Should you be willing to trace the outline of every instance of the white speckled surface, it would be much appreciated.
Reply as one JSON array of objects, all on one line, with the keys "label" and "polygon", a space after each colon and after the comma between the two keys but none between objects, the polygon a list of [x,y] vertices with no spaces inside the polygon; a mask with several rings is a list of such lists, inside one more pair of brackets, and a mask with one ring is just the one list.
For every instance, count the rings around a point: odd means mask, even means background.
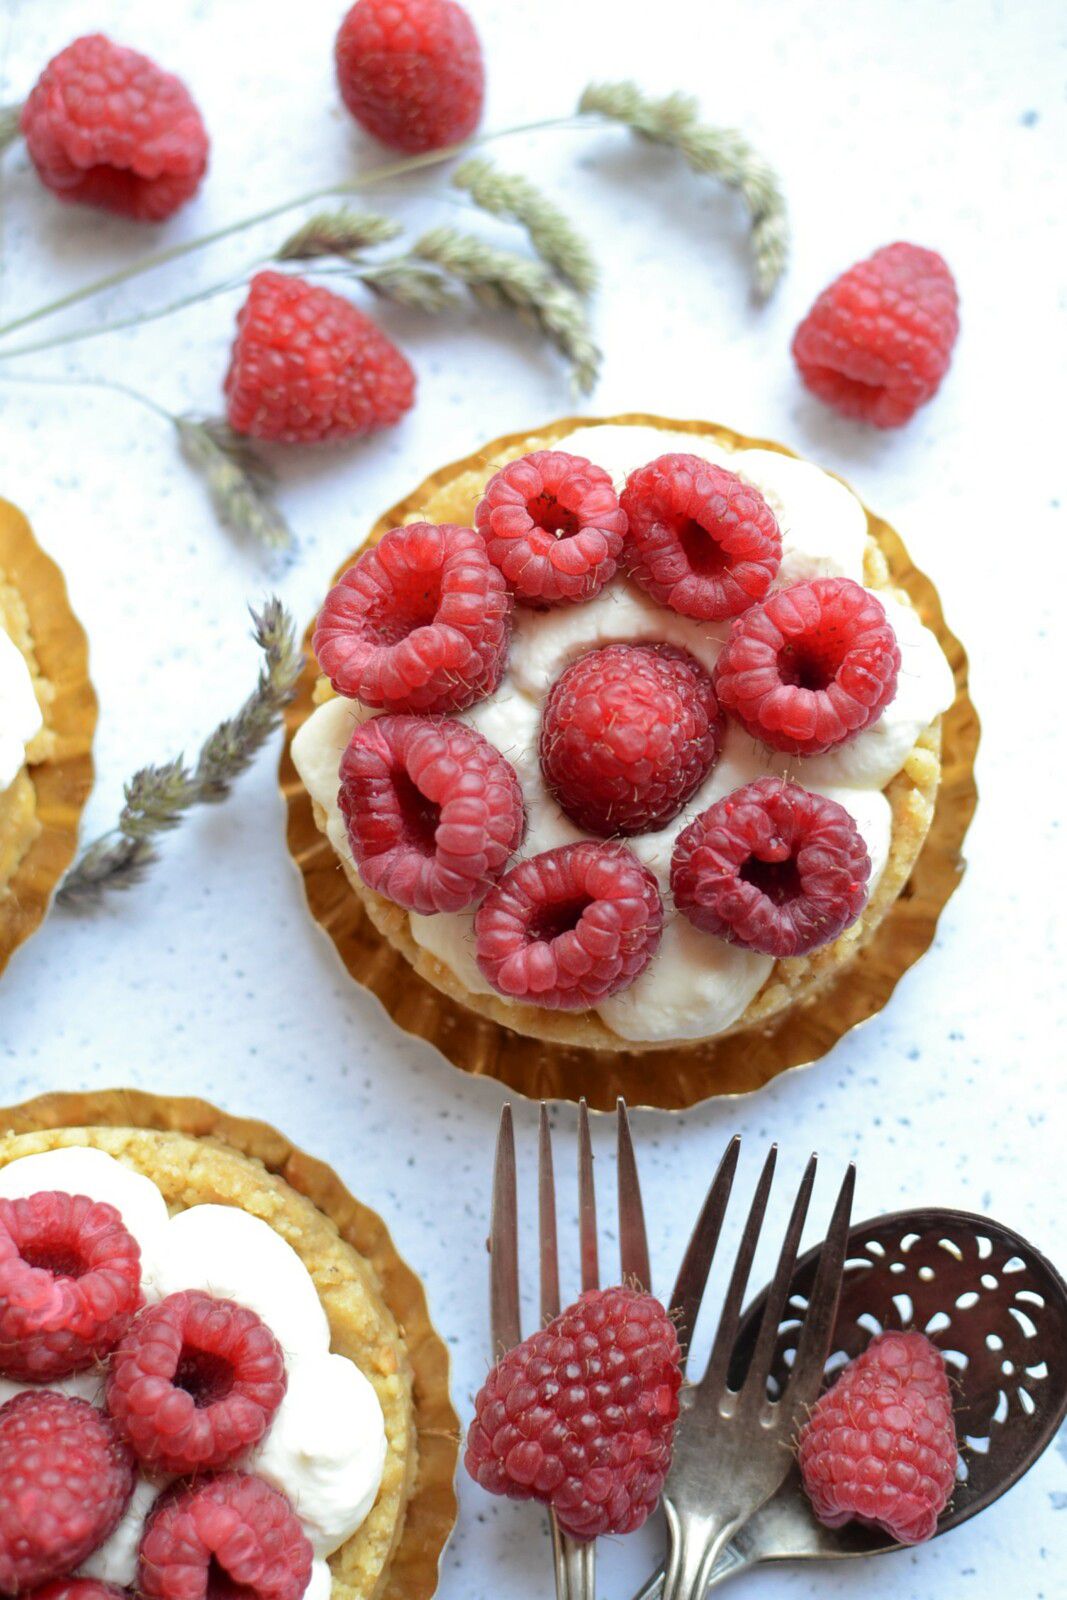
[{"label": "white speckled surface", "polygon": [[[974,695],[986,724],[970,869],[932,952],[903,982],[887,1011],[812,1072],[788,1078],[750,1102],[636,1120],[660,1289],[668,1286],[701,1193],[728,1133],[747,1135],[746,1177],[771,1137],[784,1151],[777,1217],[808,1149],[859,1162],[857,1215],[928,1201],[990,1210],[1056,1256],[1065,1213],[1062,921],[1051,887],[1063,863],[1061,746],[1047,737],[1051,685],[1061,673],[1064,558],[1057,282],[1062,261],[1063,29],[1054,0],[914,0],[907,8],[877,0],[820,8],[763,0],[729,8],[676,0],[655,6],[541,0],[536,16],[506,0],[474,0],[491,65],[490,121],[498,125],[567,108],[586,78],[636,74],[651,88],[699,91],[707,114],[745,127],[783,171],[797,228],[793,268],[769,309],[749,304],[743,223],[734,201],[617,134],[551,134],[499,152],[552,178],[598,240],[607,281],[598,318],[609,360],[591,409],[700,414],[783,440],[847,476],[899,528],[943,590],[951,622],[972,649]],[[468,1081],[396,1029],[348,979],[309,919],[284,845],[273,758],[262,761],[231,804],[187,823],[148,886],[84,923],[57,914],[12,963],[0,987],[0,1081],[5,1101],[50,1088],[129,1084],[199,1094],[279,1123],[389,1216],[399,1246],[426,1276],[436,1317],[455,1351],[455,1393],[464,1415],[485,1368],[484,1251],[489,1165],[501,1091]],[[0,384],[0,491],[20,504],[65,569],[91,641],[103,712],[90,829],[108,824],[131,768],[194,744],[245,691],[257,667],[241,612],[269,583],[255,556],[218,532],[161,423],[122,398]],[[352,170],[365,151],[335,103],[328,54],[341,0],[307,0],[296,10],[249,1],[0,0],[0,104],[21,95],[45,58],[77,32],[101,25],[186,75],[215,136],[212,174],[200,197],[159,234],[54,203],[36,188],[20,150],[3,158],[1,319],[168,240],[190,235]],[[302,619],[374,514],[437,465],[488,437],[570,408],[562,373],[536,344],[484,319],[447,327],[392,313],[383,318],[419,366],[422,403],[397,431],[352,451],[283,459],[284,502],[302,542],[282,590]],[[817,290],[846,263],[899,235],[943,249],[961,282],[964,333],[944,393],[903,432],[882,437],[829,415],[799,389],[786,351],[793,327]],[[969,1529],[876,1567],[785,1568],[746,1579],[750,1597],[860,1597],[875,1583],[886,1600],[957,1600],[994,1593],[1063,1600],[1067,1451],[1062,1448]],[[146,387],[173,408],[217,409],[234,297],[134,333],[22,364],[37,373],[96,372]],[[541,1518],[531,1508],[492,1501],[462,1482],[462,1520],[444,1567],[443,1600],[532,1600],[550,1589]],[[113,297],[111,314],[221,278],[280,237],[276,227]],[[602,1548],[601,1593],[628,1595],[653,1553],[655,1530]],[[453,204],[410,203],[411,189],[388,196],[419,219],[463,220]],[[561,1111],[561,1157],[573,1143],[573,1112]],[[519,1108],[520,1133],[532,1137],[534,1112]]]}]

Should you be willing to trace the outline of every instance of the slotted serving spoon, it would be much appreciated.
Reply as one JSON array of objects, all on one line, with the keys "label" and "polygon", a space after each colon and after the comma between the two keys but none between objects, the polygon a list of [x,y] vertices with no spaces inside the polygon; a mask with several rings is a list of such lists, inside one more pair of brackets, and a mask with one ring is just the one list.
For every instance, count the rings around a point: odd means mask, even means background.
[{"label": "slotted serving spoon", "polygon": [[[956,1490],[938,1525],[937,1536],[959,1526],[1004,1494],[1042,1454],[1067,1414],[1067,1284],[1047,1259],[1017,1233],[986,1217],[950,1209],[925,1208],[886,1215],[850,1228],[848,1252],[828,1373],[832,1376],[882,1329],[914,1328],[925,1331],[943,1352],[954,1387],[954,1413],[961,1454]],[[879,1554],[902,1548],[882,1531],[851,1523],[832,1531],[815,1520],[795,1467],[775,1494],[734,1537],[713,1569],[709,1590],[750,1565],[773,1560],[834,1559]],[[772,1395],[782,1387],[796,1352],[797,1335],[815,1276],[821,1246],[799,1259],[777,1341],[769,1390]],[[730,1388],[739,1388],[752,1354],[767,1291],[745,1311],[730,1371]],[[662,1571],[647,1583],[634,1600],[652,1600],[662,1589]]]}]

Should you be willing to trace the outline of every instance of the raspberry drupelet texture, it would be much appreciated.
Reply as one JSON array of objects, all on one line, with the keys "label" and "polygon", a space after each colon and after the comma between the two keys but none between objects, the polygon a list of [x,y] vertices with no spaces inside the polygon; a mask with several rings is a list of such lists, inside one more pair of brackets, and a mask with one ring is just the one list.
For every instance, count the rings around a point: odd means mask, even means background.
[{"label": "raspberry drupelet texture", "polygon": [[896,636],[878,597],[848,578],[821,578],[784,588],[734,621],[730,639],[719,656],[714,679],[720,707],[733,714],[752,735],[774,749],[800,755],[817,755],[839,746],[873,724],[895,696],[901,657]]},{"label": "raspberry drupelet texture", "polygon": [[252,1310],[196,1290],[173,1294],[142,1312],[111,1358],[105,1402],[116,1425],[146,1467],[178,1475],[228,1466],[263,1438],[286,1392],[284,1356],[272,1333]]},{"label": "raspberry drupelet texture", "polygon": [[293,275],[264,270],[252,278],[247,297],[237,316],[237,332],[224,385],[229,423],[236,432],[269,441],[292,443],[332,442],[356,438],[395,424],[413,406],[416,377],[406,358],[369,317],[346,299]]},{"label": "raspberry drupelet texture", "polygon": [[799,1437],[798,1456],[803,1483],[817,1518],[831,1528],[853,1519],[879,1526],[904,1545],[929,1540],[954,1489],[958,1452],[948,1377],[941,1353],[923,1333],[910,1331],[882,1333],[843,1370],[832,1387],[819,1399]]},{"label": "raspberry drupelet texture", "polygon": [[801,956],[833,940],[857,919],[866,904],[870,865],[867,849],[849,813],[838,802],[769,776],[735,790],[704,811],[678,837],[671,861],[671,888],[678,908],[696,927],[739,946],[779,958]]},{"label": "raspberry drupelet texture", "polygon": [[82,1196],[43,1191],[21,1200],[0,1199],[0,1374],[21,1381],[48,1381],[85,1369],[104,1359],[128,1328],[141,1300],[140,1249],[113,1206]]},{"label": "raspberry drupelet texture", "polygon": [[134,50],[115,44],[100,33],[77,38],[49,62],[22,109],[20,124],[31,159],[43,184],[61,199],[99,206],[142,221],[159,221],[168,217],[196,192],[207,168],[208,139],[200,113],[183,82]]},{"label": "raspberry drupelet texture", "polygon": [[475,916],[476,962],[493,989],[509,998],[552,1009],[583,1010],[628,986],[645,969],[660,941],[664,912],[656,880],[631,852],[620,845],[583,841],[529,857],[515,866],[489,892]]},{"label": "raspberry drupelet texture", "polygon": [[671,646],[613,645],[588,653],[568,667],[554,685],[541,715],[540,760],[546,783],[567,815],[582,828],[603,835],[631,835],[662,828],[679,813],[712,769],[720,753],[723,727],[711,678],[689,653]]},{"label": "raspberry drupelet texture", "polygon": [[522,838],[525,826],[523,795],[514,767],[480,733],[455,719],[386,715],[358,726],[341,760],[339,802],[356,866],[369,887],[402,907],[419,913],[456,912],[477,904],[503,871]]},{"label": "raspberry drupelet texture", "polygon": [[510,463],[490,479],[476,513],[476,526],[485,539],[490,559],[500,568],[518,601],[539,607],[590,600],[614,575],[627,523],[609,474],[584,458],[545,449]]},{"label": "raspberry drupelet texture", "polygon": [[484,96],[484,66],[478,37],[468,14],[455,0],[357,0],[342,22],[335,46],[336,73],[342,99],[355,120],[376,138],[395,149],[414,154],[457,143],[472,133],[480,120]]},{"label": "raspberry drupelet texture", "polygon": [[519,1499],[534,1498],[552,1507],[564,1531],[581,1540],[631,1532],[641,1526],[657,1503],[669,1467],[681,1379],[680,1354],[675,1327],[661,1304],[650,1295],[622,1287],[588,1292],[547,1326],[509,1351],[491,1373],[477,1397],[465,1455],[466,1470],[487,1491]]},{"label": "raspberry drupelet texture", "polygon": [[959,328],[957,290],[951,272],[939,253],[900,241],[880,249],[842,274],[820,295],[794,334],[793,354],[803,382],[819,398],[842,414],[885,428],[902,425],[936,393],[948,369]]},{"label": "raspberry drupelet texture", "polygon": [[170,1490],[157,1501],[146,1525],[140,1548],[137,1591],[142,1600],[215,1600],[219,1596],[240,1596],[240,1600],[301,1600],[310,1581],[313,1550],[287,1500],[260,1478],[236,1472],[228,1472]]},{"label": "raspberry drupelet texture", "polygon": [[123,1514],[134,1488],[135,1462],[109,1417],[88,1403],[48,1390],[22,1392],[0,1408],[0,1594],[16,1596],[51,1580],[68,1575],[107,1539]]},{"label": "raspberry drupelet texture", "polygon": [[418,522],[390,530],[375,546],[363,552],[327,596],[318,620],[312,648],[336,691],[373,708],[413,712],[462,710],[495,691],[505,670],[510,629],[511,599],[500,571],[489,561],[482,538],[472,528]]},{"label": "raspberry drupelet texture", "polygon": [[777,520],[760,491],[734,474],[693,454],[666,454],[630,474],[620,500],[628,522],[623,561],[629,574],[654,600],[680,614],[708,621],[735,616],[768,593],[781,564],[782,542]]},{"label": "raspberry drupelet texture", "polygon": [[71,1578],[59,1579],[33,1590],[27,1600],[131,1600],[130,1592],[126,1589],[91,1578]]}]

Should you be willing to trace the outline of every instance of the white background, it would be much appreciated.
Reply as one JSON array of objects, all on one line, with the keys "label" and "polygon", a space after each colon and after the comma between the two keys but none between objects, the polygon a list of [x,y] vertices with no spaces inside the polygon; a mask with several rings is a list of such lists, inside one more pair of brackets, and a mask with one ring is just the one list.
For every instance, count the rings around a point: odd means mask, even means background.
[{"label": "white background", "polygon": [[[741,125],[782,172],[796,231],[791,270],[767,309],[750,302],[743,213],[737,201],[617,132],[550,133],[497,147],[500,160],[542,177],[594,240],[606,279],[596,316],[608,360],[591,411],[642,408],[718,420],[780,439],[847,476],[904,534],[972,654],[972,690],[984,720],[980,808],[968,842],[969,869],[930,955],[904,979],[886,1012],[815,1067],[744,1101],[635,1119],[660,1290],[667,1291],[697,1204],[728,1134],[744,1133],[746,1180],[772,1138],[783,1146],[776,1220],[810,1148],[825,1156],[820,1215],[844,1161],[859,1161],[857,1216],[928,1201],[990,1211],[1063,1261],[1064,1171],[1062,835],[1062,322],[1063,20],[1052,0],[860,0],[830,6],[754,0],[743,4],[475,0],[489,65],[489,127],[567,111],[587,79],[636,75],[649,90],[697,92],[708,119]],[[0,987],[0,1098],[117,1084],[203,1094],[237,1112],[264,1116],[328,1161],[388,1219],[401,1249],[426,1278],[436,1319],[454,1351],[456,1400],[465,1418],[486,1366],[485,1235],[491,1153],[502,1090],[469,1079],[402,1033],[352,984],[308,915],[285,845],[272,750],[225,808],[192,819],[170,839],[151,882],[81,923],[59,912],[12,963]],[[65,570],[90,638],[102,712],[89,830],[108,825],[133,767],[195,746],[249,688],[258,664],[243,612],[272,582],[256,553],[220,532],[159,419],[115,395],[0,383],[0,491],[20,504]],[[99,25],[184,75],[213,134],[212,171],[199,197],[159,233],[55,202],[37,186],[21,148],[4,157],[2,319],[169,241],[197,234],[380,159],[339,109],[330,68],[340,0],[273,6],[258,0],[4,0],[0,7],[0,103],[21,98],[47,58],[77,33]],[[279,582],[302,623],[374,516],[433,468],[492,436],[569,410],[565,374],[533,338],[477,314],[439,322],[382,312],[420,372],[420,403],[399,429],[350,450],[277,456],[301,555]],[[960,281],[963,332],[944,392],[903,431],[884,436],[832,416],[801,391],[787,352],[791,331],[817,291],[848,263],[898,236],[942,249]],[[1052,1450],[1009,1497],[956,1535],[871,1567],[779,1568],[741,1581],[756,1596],[860,1596],[873,1584],[893,1600],[1066,1596],[1067,1452]],[[219,410],[234,295],[141,330],[17,364],[21,372],[105,374],[138,386],[172,409]],[[490,1500],[463,1480],[461,1521],[443,1569],[446,1600],[530,1599],[551,1589],[541,1518],[534,1509]],[[144,307],[240,270],[281,240],[278,223],[39,331]],[[379,195],[418,223],[467,220],[437,176]],[[654,1553],[654,1532],[602,1548],[602,1592],[627,1596]],[[557,1113],[562,1157],[573,1147],[574,1112]],[[529,1146],[536,1114],[520,1106],[518,1131]]]}]

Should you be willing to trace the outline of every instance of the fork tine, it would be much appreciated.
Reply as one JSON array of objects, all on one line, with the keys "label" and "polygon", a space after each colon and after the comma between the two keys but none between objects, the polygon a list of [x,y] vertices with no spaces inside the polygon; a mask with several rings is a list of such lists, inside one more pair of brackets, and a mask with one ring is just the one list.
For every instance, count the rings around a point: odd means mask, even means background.
[{"label": "fork tine", "polygon": [[540,1313],[543,1325],[559,1314],[560,1298],[556,1206],[552,1146],[547,1107],[543,1101],[540,1108],[538,1180],[540,1259]]},{"label": "fork tine", "polygon": [[783,1398],[792,1408],[795,1415],[815,1401],[820,1389],[836,1320],[845,1259],[847,1254],[849,1227],[856,1175],[854,1165],[850,1164],[844,1177],[824,1244],[789,1380]]},{"label": "fork tine", "polygon": [[625,1100],[620,1097],[617,1102],[617,1163],[621,1274],[623,1281],[645,1291],[651,1290],[651,1272],[646,1228],[638,1172]]},{"label": "fork tine", "polygon": [[583,1096],[579,1106],[578,1142],[579,1146],[579,1212],[581,1279],[583,1292],[599,1286],[596,1204],[593,1171],[593,1157],[587,1104]]},{"label": "fork tine", "polygon": [[698,1387],[706,1393],[723,1388],[731,1355],[736,1339],[744,1295],[764,1217],[777,1159],[777,1145],[772,1145],[764,1164],[741,1239],[728,1286],[707,1369]]},{"label": "fork tine", "polygon": [[711,1264],[718,1242],[739,1156],[740,1136],[735,1135],[726,1148],[709,1188],[701,1212],[686,1249],[671,1296],[671,1312],[676,1324],[684,1369],[695,1325],[704,1293]]},{"label": "fork tine", "polygon": [[743,1387],[746,1394],[760,1403],[766,1399],[767,1382],[784,1308],[790,1291],[800,1240],[807,1214],[817,1168],[817,1154],[810,1157],[797,1193],[773,1280],[769,1288],[756,1344]]},{"label": "fork tine", "polygon": [[518,1343],[521,1338],[518,1267],[516,1173],[513,1122],[510,1104],[505,1104],[502,1110],[495,1158],[490,1245],[490,1299],[491,1333],[494,1360]]}]

